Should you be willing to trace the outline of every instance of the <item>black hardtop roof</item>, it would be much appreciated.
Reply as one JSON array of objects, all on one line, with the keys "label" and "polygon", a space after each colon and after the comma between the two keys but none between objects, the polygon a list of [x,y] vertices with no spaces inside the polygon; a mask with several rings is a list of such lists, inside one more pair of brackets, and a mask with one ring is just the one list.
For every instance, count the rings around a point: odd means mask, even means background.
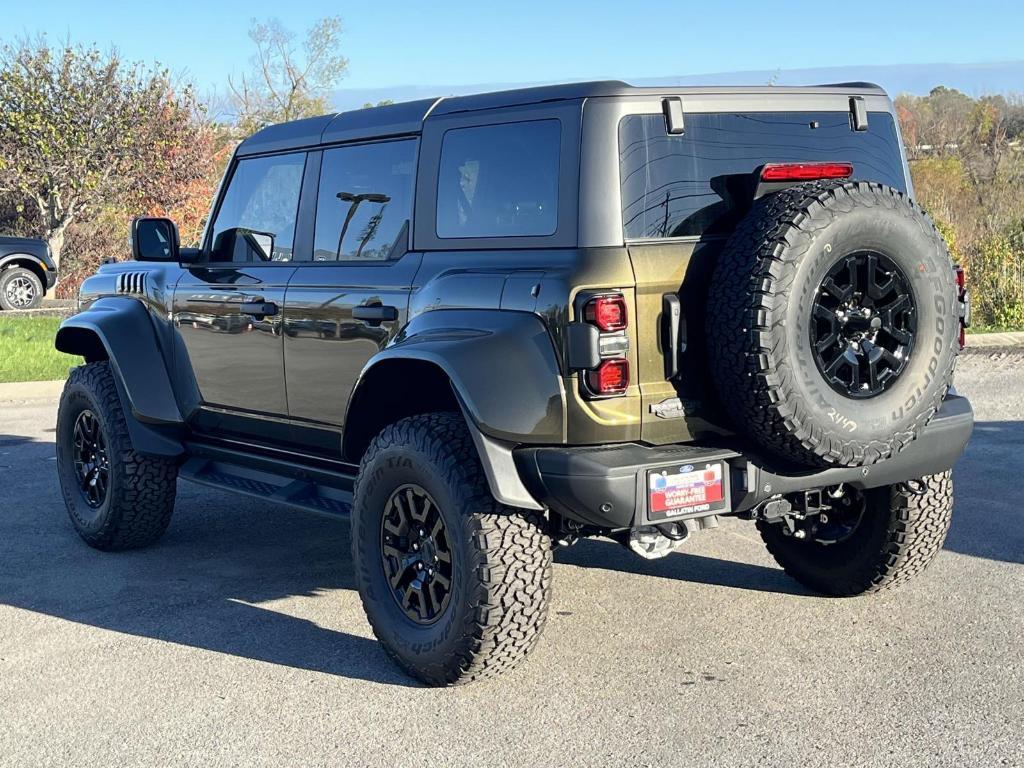
[{"label": "black hardtop roof", "polygon": [[779,86],[683,86],[639,87],[620,81],[609,80],[540,86],[462,96],[433,98],[354,110],[268,126],[244,140],[238,147],[237,154],[241,156],[367,139],[419,134],[427,117],[480,110],[600,97],[703,94],[716,93],[819,93],[824,92],[885,94],[880,87],[871,83],[858,82],[799,87]]}]

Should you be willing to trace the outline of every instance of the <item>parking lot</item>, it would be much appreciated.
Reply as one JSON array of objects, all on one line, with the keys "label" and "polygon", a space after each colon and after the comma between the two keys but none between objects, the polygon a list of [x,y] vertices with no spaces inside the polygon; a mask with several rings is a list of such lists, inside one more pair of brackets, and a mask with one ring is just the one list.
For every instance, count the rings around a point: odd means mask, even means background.
[{"label": "parking lot", "polygon": [[68,522],[55,479],[53,433],[56,403],[51,397],[0,404],[0,765],[50,764],[255,765],[267,763],[413,766],[458,765],[1024,765],[1024,536],[1018,490],[1024,475],[1024,357],[990,351],[962,358],[956,384],[973,400],[978,421],[974,438],[955,472],[957,511],[945,550],[925,576],[906,589],[869,598],[834,600],[812,595],[787,578],[767,555],[752,525],[734,520],[694,537],[681,553],[647,563],[609,541],[586,542],[556,555],[554,603],[542,642],[527,663],[502,679],[457,689],[433,690],[417,686],[393,667],[371,635],[353,586],[346,524],[181,483],[174,522],[165,540],[151,549],[121,554],[93,552],[78,539]]}]

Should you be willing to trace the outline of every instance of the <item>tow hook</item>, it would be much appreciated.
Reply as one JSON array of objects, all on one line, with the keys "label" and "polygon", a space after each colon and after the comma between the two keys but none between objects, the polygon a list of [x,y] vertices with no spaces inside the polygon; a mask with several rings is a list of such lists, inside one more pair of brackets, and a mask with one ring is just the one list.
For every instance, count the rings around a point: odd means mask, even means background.
[{"label": "tow hook", "polygon": [[927,483],[922,480],[914,479],[910,480],[904,481],[903,486],[907,493],[917,496],[921,496],[925,495],[928,489]]}]

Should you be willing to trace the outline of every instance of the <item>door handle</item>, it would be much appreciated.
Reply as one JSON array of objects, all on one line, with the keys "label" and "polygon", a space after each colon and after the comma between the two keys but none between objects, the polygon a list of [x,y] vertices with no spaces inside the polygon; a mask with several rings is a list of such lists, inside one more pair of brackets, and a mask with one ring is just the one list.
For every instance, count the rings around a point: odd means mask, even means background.
[{"label": "door handle", "polygon": [[260,300],[242,302],[239,306],[239,310],[241,314],[252,316],[257,319],[261,319],[268,316],[272,316],[276,315],[278,311],[278,306],[274,303]]},{"label": "door handle", "polygon": [[353,319],[365,321],[373,323],[379,323],[387,321],[394,321],[398,319],[398,310],[395,306],[381,305],[360,305],[353,308],[352,313]]},{"label": "door handle", "polygon": [[662,317],[663,329],[662,329],[665,357],[665,378],[671,381],[679,374],[680,364],[680,356],[685,344],[680,338],[682,322],[681,304],[678,296],[673,293],[667,293],[663,295]]}]

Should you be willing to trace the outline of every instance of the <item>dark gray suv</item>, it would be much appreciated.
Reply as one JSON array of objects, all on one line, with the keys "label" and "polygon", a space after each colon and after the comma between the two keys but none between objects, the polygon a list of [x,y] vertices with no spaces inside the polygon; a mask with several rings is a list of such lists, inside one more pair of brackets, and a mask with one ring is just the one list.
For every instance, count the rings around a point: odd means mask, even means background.
[{"label": "dark gray suv", "polygon": [[81,287],[82,312],[62,324],[55,345],[86,359],[66,383],[57,425],[58,471],[72,523],[88,544],[104,550],[152,544],[170,524],[178,477],[285,505],[350,517],[355,579],[373,631],[401,667],[429,684],[452,684],[487,676],[518,663],[536,642],[548,611],[553,549],[592,535],[612,538],[645,558],[665,556],[725,515],[752,521],[789,575],[832,596],[862,594],[899,584],[922,569],[940,549],[953,512],[951,469],[973,429],[971,407],[950,385],[967,313],[967,295],[942,239],[914,200],[891,102],[880,88],[861,83],[802,88],[640,88],[600,82],[420,101],[321,117],[267,128],[243,142],[234,154],[199,248],[181,248],[172,221],[136,219],[133,262],[104,266]]}]

